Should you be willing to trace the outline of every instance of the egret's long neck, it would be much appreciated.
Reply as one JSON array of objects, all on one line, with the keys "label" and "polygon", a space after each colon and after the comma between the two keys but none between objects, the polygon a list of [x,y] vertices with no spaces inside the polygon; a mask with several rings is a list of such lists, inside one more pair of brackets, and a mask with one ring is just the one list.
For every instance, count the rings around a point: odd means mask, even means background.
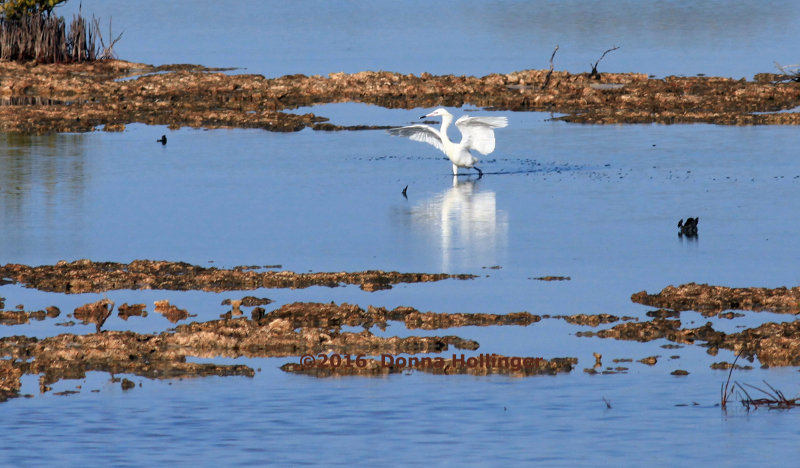
[{"label": "egret's long neck", "polygon": [[447,130],[453,120],[453,116],[449,114],[444,114],[442,117],[442,122],[440,132],[441,139],[449,141],[449,138],[447,134]]}]

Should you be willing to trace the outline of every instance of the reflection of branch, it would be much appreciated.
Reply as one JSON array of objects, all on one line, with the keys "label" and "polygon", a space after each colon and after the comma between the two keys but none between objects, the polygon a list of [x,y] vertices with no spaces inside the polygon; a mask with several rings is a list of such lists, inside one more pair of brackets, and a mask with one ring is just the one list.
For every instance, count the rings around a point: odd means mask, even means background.
[{"label": "reflection of branch", "polygon": [[600,75],[597,70],[597,67],[602,59],[604,58],[606,54],[612,51],[616,50],[620,48],[619,46],[614,47],[603,52],[603,53],[599,59],[592,66],[592,70],[590,76],[590,78],[600,79]]},{"label": "reflection of branch", "polygon": [[543,84],[541,89],[544,90],[549,83],[554,67],[553,60],[556,53],[559,48],[559,44],[558,46],[557,44],[550,58],[550,65],[549,70],[545,78],[544,84]]}]

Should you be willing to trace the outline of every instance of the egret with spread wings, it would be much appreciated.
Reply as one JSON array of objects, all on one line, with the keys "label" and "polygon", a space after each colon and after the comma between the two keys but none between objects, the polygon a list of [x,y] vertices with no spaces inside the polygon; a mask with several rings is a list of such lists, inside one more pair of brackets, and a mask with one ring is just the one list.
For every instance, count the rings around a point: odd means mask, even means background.
[{"label": "egret with spread wings", "polygon": [[413,140],[428,143],[445,153],[452,163],[453,174],[458,176],[458,167],[473,168],[478,171],[479,177],[483,175],[482,171],[475,165],[479,160],[471,154],[469,150],[475,150],[484,155],[491,153],[495,147],[494,129],[508,126],[508,121],[506,117],[472,117],[462,116],[455,123],[463,135],[459,143],[451,142],[447,135],[447,129],[453,120],[453,115],[443,108],[439,108],[421,118],[441,116],[442,120],[441,128],[438,130],[430,126],[421,124],[395,128],[387,130],[391,135],[408,137]]}]

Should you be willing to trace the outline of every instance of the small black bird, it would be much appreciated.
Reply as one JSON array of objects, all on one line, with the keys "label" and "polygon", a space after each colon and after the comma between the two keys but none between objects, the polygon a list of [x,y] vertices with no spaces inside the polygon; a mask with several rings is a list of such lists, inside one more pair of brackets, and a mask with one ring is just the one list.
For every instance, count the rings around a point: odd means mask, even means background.
[{"label": "small black bird", "polygon": [[401,192],[404,198],[408,199],[407,195],[407,191],[408,185],[406,185],[402,192]]},{"label": "small black bird", "polygon": [[156,141],[161,143],[162,145],[166,145],[167,143],[167,139],[166,135],[162,135],[162,137]]},{"label": "small black bird", "polygon": [[679,235],[685,235],[689,237],[693,237],[697,236],[698,231],[697,226],[699,221],[699,217],[691,218],[687,218],[685,224],[682,218],[679,222],[678,226],[680,230]]}]

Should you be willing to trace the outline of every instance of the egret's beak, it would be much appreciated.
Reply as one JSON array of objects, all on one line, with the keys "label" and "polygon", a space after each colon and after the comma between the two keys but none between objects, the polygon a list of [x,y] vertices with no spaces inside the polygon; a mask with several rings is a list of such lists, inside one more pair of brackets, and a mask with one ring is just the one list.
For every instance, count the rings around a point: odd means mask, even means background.
[{"label": "egret's beak", "polygon": [[423,119],[428,117],[430,115],[423,115],[425,116],[421,116],[420,119]]}]

